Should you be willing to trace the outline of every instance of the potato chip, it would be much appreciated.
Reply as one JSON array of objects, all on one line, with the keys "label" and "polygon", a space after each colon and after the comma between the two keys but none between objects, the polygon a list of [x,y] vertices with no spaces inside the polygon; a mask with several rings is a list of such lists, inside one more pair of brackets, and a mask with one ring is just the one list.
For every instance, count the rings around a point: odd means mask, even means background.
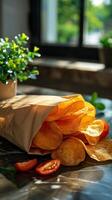
[{"label": "potato chip", "polygon": [[38,147],[45,150],[51,150],[55,149],[61,144],[62,140],[63,137],[61,133],[57,132],[56,132],[50,128],[49,123],[45,122],[44,122],[42,126],[34,138],[32,143],[32,147]]},{"label": "potato chip", "polygon": [[71,115],[71,113],[73,113],[83,108],[85,104],[83,97],[80,95],[74,95],[76,96],[72,96],[66,99],[69,99],[64,102],[62,102],[55,107],[53,109],[49,115],[48,116],[46,120],[47,121],[52,121],[57,120],[61,118],[66,116],[67,115]]},{"label": "potato chip", "polygon": [[112,160],[112,139],[105,139],[99,142],[95,145],[84,145],[85,147],[85,149],[88,155],[93,159],[99,161],[103,161]]},{"label": "potato chip", "polygon": [[88,109],[88,113],[90,116],[94,116],[94,118],[96,114],[96,110],[94,106],[90,103],[86,101],[85,100],[85,105]]},{"label": "potato chip", "polygon": [[85,114],[82,119],[80,125],[79,130],[84,130],[88,125],[89,124],[95,119],[96,111],[94,106],[87,102],[85,102],[85,107],[86,109]]},{"label": "potato chip", "polygon": [[71,137],[74,137],[81,140],[84,144],[88,144],[88,142],[84,134],[78,131],[77,132],[73,132],[75,133],[68,135],[70,134],[66,135],[63,135],[63,140]]},{"label": "potato chip", "polygon": [[76,117],[72,116],[65,120],[58,120],[50,123],[50,127],[51,126],[53,130],[59,131],[64,135],[66,135],[71,134],[75,132],[79,129],[80,123],[83,115],[83,114]]},{"label": "potato chip", "polygon": [[85,156],[86,156],[84,147],[81,141],[78,139],[74,137],[70,137],[70,138],[64,140],[58,148],[59,149],[54,150],[51,154],[51,157],[54,159],[60,159],[62,165],[69,166],[73,166],[77,165],[82,162],[85,158]]},{"label": "potato chip", "polygon": [[103,131],[104,127],[104,122],[103,121],[99,119],[100,120],[95,120],[90,124],[89,124],[85,130],[80,133],[84,134],[89,144],[93,145],[98,144],[96,143],[100,140],[100,136]]},{"label": "potato chip", "polygon": [[84,134],[80,132],[76,132],[71,136],[74,136],[79,139],[85,144],[88,144],[88,142]]},{"label": "potato chip", "polygon": [[83,101],[79,101],[74,103],[68,108],[68,111],[64,114],[65,115],[60,118],[62,120],[66,120],[73,116],[74,118],[78,116],[80,116],[78,115],[85,113],[82,111],[84,108],[84,102]]},{"label": "potato chip", "polygon": [[68,117],[64,120],[64,118],[62,118],[59,120],[58,120],[51,122],[51,126],[53,130],[57,130],[58,132],[58,130],[64,135],[71,134],[77,131],[80,131],[85,129],[88,125],[89,124],[94,120],[94,116],[88,114],[88,107],[86,107],[82,109],[75,113],[74,113]]}]

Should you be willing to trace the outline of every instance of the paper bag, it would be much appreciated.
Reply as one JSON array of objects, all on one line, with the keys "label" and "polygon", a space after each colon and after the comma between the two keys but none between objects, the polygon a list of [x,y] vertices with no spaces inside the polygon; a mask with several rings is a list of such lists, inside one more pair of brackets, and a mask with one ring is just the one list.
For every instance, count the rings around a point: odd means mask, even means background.
[{"label": "paper bag", "polygon": [[[63,97],[55,96],[34,95],[19,95],[13,98],[0,102],[0,135],[19,147],[29,153],[31,153],[30,149],[32,141],[34,137],[35,136],[42,125],[47,116],[54,107],[55,106],[61,102],[67,101],[67,99]],[[38,150],[37,152],[34,153],[38,153]]]}]

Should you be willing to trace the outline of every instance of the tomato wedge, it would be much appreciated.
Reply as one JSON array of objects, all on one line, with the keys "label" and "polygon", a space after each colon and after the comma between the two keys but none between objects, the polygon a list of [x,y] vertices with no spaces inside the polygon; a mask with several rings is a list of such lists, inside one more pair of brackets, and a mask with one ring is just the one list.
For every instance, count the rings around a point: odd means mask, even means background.
[{"label": "tomato wedge", "polygon": [[37,173],[41,175],[48,175],[53,173],[57,171],[60,166],[60,160],[56,159],[48,161],[47,161],[43,163],[41,163],[38,167],[37,165],[36,172]]},{"label": "tomato wedge", "polygon": [[24,162],[19,162],[15,164],[15,167],[17,171],[19,171],[23,172],[28,171],[37,165],[38,162],[37,159],[31,159],[33,160],[29,160]]},{"label": "tomato wedge", "polygon": [[103,119],[102,120],[104,124],[104,128],[100,136],[100,140],[101,140],[106,137],[109,133],[109,128],[110,128],[108,123]]}]

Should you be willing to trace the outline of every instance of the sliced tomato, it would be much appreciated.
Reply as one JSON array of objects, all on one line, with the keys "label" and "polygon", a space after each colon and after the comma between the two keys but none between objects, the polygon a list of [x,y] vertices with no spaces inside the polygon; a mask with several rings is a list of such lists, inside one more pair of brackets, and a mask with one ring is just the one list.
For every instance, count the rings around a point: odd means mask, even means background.
[{"label": "sliced tomato", "polygon": [[15,164],[15,167],[17,171],[22,171],[23,172],[28,171],[37,165],[38,162],[37,159],[31,159],[33,160],[29,160],[24,162],[19,162]]},{"label": "sliced tomato", "polygon": [[109,125],[103,118],[102,120],[104,124],[104,128],[100,136],[100,140],[106,137],[109,133]]},{"label": "sliced tomato", "polygon": [[43,163],[41,163],[38,167],[37,165],[36,172],[37,173],[41,175],[48,175],[53,173],[57,171],[60,166],[60,160],[56,159],[48,161],[47,161]]}]

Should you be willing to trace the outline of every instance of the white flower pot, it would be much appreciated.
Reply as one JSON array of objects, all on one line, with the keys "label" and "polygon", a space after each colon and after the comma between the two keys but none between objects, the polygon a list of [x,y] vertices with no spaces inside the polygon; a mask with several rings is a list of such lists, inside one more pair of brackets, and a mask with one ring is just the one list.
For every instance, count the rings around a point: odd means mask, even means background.
[{"label": "white flower pot", "polygon": [[16,95],[17,89],[17,81],[15,80],[16,81],[9,80],[8,84],[2,84],[4,83],[0,82],[0,100],[4,100],[12,97]]}]

